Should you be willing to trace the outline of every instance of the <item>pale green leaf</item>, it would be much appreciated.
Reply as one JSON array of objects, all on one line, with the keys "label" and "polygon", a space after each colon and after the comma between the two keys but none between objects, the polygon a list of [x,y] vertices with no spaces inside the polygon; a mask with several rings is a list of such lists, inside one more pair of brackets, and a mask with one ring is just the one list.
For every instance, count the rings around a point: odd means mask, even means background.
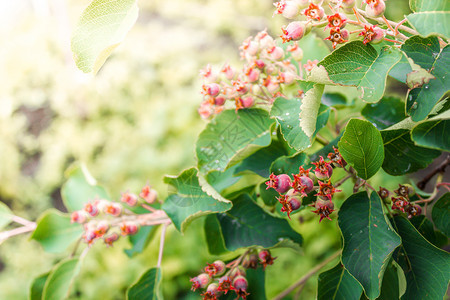
[{"label": "pale green leaf", "polygon": [[70,258],[60,262],[53,268],[48,277],[45,283],[43,291],[42,300],[60,300],[68,298],[70,289],[75,277],[77,276],[80,270],[81,266],[81,262],[79,258]]},{"label": "pale green leaf", "polygon": [[13,215],[13,214],[7,205],[1,202],[0,203],[0,230],[6,226],[11,223]]},{"label": "pale green leaf", "polygon": [[85,73],[91,72],[95,73],[99,70],[113,50],[120,44],[136,21],[138,16],[137,0],[112,0],[108,1],[102,0],[93,0],[90,4],[83,12],[72,36],[71,47],[77,67]]},{"label": "pale green leaf", "polygon": [[321,103],[321,99],[324,89],[324,85],[318,84],[313,86],[313,88],[306,92],[301,104],[300,109],[301,110],[299,115],[300,119],[300,126],[303,131],[307,136],[311,138],[316,130],[316,125],[317,117]]},{"label": "pale green leaf", "polygon": [[46,281],[50,274],[50,271],[46,273],[42,274],[35,278],[34,278],[30,288],[30,291],[29,300],[42,300],[42,296],[44,288]]}]

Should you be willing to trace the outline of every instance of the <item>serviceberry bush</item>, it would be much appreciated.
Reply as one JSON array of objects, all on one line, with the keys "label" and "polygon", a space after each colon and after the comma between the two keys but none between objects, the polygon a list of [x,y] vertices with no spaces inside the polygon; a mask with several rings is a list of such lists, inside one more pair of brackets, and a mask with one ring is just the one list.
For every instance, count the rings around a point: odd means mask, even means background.
[{"label": "serviceberry bush", "polygon": [[[239,48],[242,65],[207,65],[199,72],[204,84],[198,89],[202,99],[198,109],[199,116],[208,122],[194,145],[197,165],[165,180],[171,190],[165,200],[157,198],[157,192],[146,184],[140,193],[125,192],[120,196],[111,198],[103,187],[97,185],[85,168],[75,168],[62,190],[64,203],[70,214],[63,214],[55,210],[46,211],[36,223],[14,215],[6,206],[0,206],[0,226],[15,222],[21,226],[0,233],[0,241],[27,232],[48,252],[57,253],[73,246],[72,256],[57,263],[52,270],[34,281],[31,288],[34,299],[61,299],[67,297],[72,282],[82,267],[83,258],[93,245],[101,241],[109,248],[119,239],[128,238],[133,245],[146,244],[153,236],[142,228],[162,226],[158,263],[143,274],[126,292],[127,299],[160,299],[161,268],[166,228],[172,225],[182,233],[196,218],[203,218],[208,251],[218,258],[191,276],[192,291],[204,299],[266,299],[265,286],[275,282],[265,272],[278,262],[271,252],[297,251],[302,256],[304,224],[312,221],[323,227],[327,221],[339,227],[341,243],[329,252],[327,257],[308,272],[283,274],[286,285],[273,299],[281,299],[300,294],[308,279],[318,273],[317,299],[442,299],[446,297],[450,275],[450,255],[446,252],[450,230],[450,183],[444,181],[445,170],[450,163],[449,78],[450,60],[449,35],[449,3],[444,0],[410,0],[411,13],[398,23],[388,19],[384,15],[396,1],[372,0],[283,0],[275,3],[274,17],[286,17],[286,24],[276,32],[261,31],[245,40]],[[97,73],[114,46],[133,25],[137,17],[137,2],[132,0],[94,1],[84,11],[72,40],[75,62],[82,71]],[[389,86],[394,83],[401,88],[395,93],[390,93]]]}]

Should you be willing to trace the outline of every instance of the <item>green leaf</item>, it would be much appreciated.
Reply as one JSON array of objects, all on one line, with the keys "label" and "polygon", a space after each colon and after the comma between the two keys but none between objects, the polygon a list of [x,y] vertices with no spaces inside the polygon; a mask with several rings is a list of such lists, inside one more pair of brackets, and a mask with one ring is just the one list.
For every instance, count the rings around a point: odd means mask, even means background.
[{"label": "green leaf", "polygon": [[42,299],[45,300],[57,300],[66,299],[69,295],[69,291],[74,279],[78,274],[80,270],[81,266],[81,262],[79,258],[71,258],[62,261],[55,266],[51,271],[45,283]]},{"label": "green leaf", "polygon": [[37,226],[30,238],[39,242],[46,252],[55,253],[59,253],[64,251],[74,242],[81,237],[83,230],[82,224],[74,223],[72,224],[69,216],[54,209],[49,209],[41,215],[37,222]]},{"label": "green leaf", "polygon": [[[311,89],[307,91],[304,97],[301,101],[300,111],[299,115],[300,119],[300,126],[302,130],[309,138],[313,138],[313,137],[317,132],[317,123],[319,119],[321,104],[321,99],[324,89],[324,85],[318,84]],[[325,122],[322,126],[323,127],[328,119],[328,115],[327,114]],[[327,110],[328,108],[322,108],[322,112]]]},{"label": "green leaf", "polygon": [[10,224],[12,220],[13,214],[7,205],[2,202],[0,202],[0,230],[9,224]]},{"label": "green leaf", "polygon": [[319,160],[320,158],[320,156],[327,157],[329,153],[334,153],[333,146],[337,148],[338,147],[338,143],[342,137],[342,136],[344,133],[344,131],[341,131],[339,135],[325,146],[321,148],[321,149],[314,153],[309,156],[309,160],[313,162]]},{"label": "green leaf", "polygon": [[228,167],[242,160],[258,150],[269,145],[271,141],[270,129],[274,122],[269,117],[268,113],[261,109],[243,109],[238,111],[230,110],[224,111],[209,123],[199,136],[196,146],[196,151],[198,162],[198,168],[201,173],[207,173],[214,170],[223,171]]},{"label": "green leaf", "polygon": [[446,11],[450,10],[450,3],[446,0],[435,0],[431,1],[427,0],[410,0],[409,2],[411,10],[415,12],[430,11]]},{"label": "green leaf", "polygon": [[389,75],[390,76],[395,79],[401,82],[405,83],[407,78],[407,74],[408,74],[413,71],[410,63],[404,53],[402,53],[402,57],[398,63],[390,70]]},{"label": "green leaf", "polygon": [[432,211],[432,218],[434,223],[436,227],[440,230],[448,237],[450,237],[450,193],[445,193],[434,205]]},{"label": "green leaf", "polygon": [[358,281],[352,276],[348,272],[343,266],[340,261],[335,267],[331,269],[320,274],[318,280],[318,300],[350,300],[354,299],[357,300],[361,298],[362,288]]},{"label": "green leaf", "polygon": [[[382,48],[379,53],[370,45],[365,45],[360,41],[353,41],[337,49],[321,61],[318,65],[324,67],[329,78],[334,84],[348,86],[356,86],[361,92],[361,98],[368,102],[376,102],[383,96],[385,88],[387,75],[393,66],[399,62],[402,57],[401,52],[394,47],[388,46]],[[322,83],[328,83],[324,81]]]},{"label": "green leaf", "polygon": [[167,176],[164,178],[164,182],[172,186],[174,190],[167,198],[162,206],[162,208],[170,218],[177,229],[184,232],[188,225],[195,219],[201,216],[217,212],[223,212],[228,210],[232,207],[232,203],[222,197],[216,192],[212,191],[212,186],[206,187],[206,185],[200,186],[198,177],[197,176],[197,171],[195,168],[191,168],[184,171],[177,177],[171,176]]},{"label": "green leaf", "polygon": [[407,289],[402,299],[442,299],[446,293],[450,274],[450,255],[434,246],[424,239],[409,221],[401,216],[396,216],[394,219],[397,231],[402,239],[402,250],[407,262],[406,269],[404,268],[407,284]]},{"label": "green leaf", "polygon": [[110,198],[108,194],[104,188],[98,185],[83,163],[80,167],[76,166],[67,170],[66,173],[67,180],[62,187],[61,192],[63,203],[70,212],[83,209],[85,203],[87,203],[96,199],[105,199],[109,200]]},{"label": "green leaf", "polygon": [[31,285],[30,292],[29,300],[41,300],[44,288],[46,281],[50,274],[50,271],[46,273],[42,274],[35,278],[32,283]]},{"label": "green leaf", "polygon": [[125,249],[124,251],[127,255],[130,258],[140,253],[142,253],[147,246],[150,242],[155,233],[157,226],[142,226],[136,234],[129,236],[129,240],[132,246],[130,249]]},{"label": "green leaf", "polygon": [[[250,294],[249,299],[254,299],[263,300],[267,299],[266,295],[265,280],[265,270],[260,266],[256,269],[251,269],[251,268],[246,270],[246,277],[248,281],[249,288],[248,291]],[[235,297],[232,298],[235,299]]]},{"label": "green leaf", "polygon": [[430,71],[430,74],[436,79],[430,79],[429,82],[420,87],[415,88],[409,91],[406,100],[406,112],[410,115],[412,120],[416,122],[425,119],[437,103],[447,92],[450,85],[450,79],[448,75],[448,65],[450,65],[450,46],[447,46],[441,51],[436,37],[424,38],[416,36],[407,40],[401,49],[418,64],[423,68]]},{"label": "green leaf", "polygon": [[[408,21],[414,29],[418,32],[423,36],[427,36],[431,34],[438,34],[444,37],[450,36],[450,31],[449,27],[450,21],[450,11],[430,11],[423,11],[410,14],[406,17]],[[434,1],[428,1],[433,3]]]},{"label": "green leaf", "polygon": [[434,228],[433,224],[431,221],[427,219],[427,217],[423,215],[419,215],[412,218],[410,220],[411,223],[424,238],[428,241],[434,245],[439,248],[444,245],[441,245],[441,239],[440,232],[435,231]]},{"label": "green leaf", "polygon": [[219,255],[224,253],[228,251],[225,246],[225,243],[221,229],[220,224],[215,214],[210,214],[205,219],[204,228],[205,238],[209,253],[213,255]]},{"label": "green leaf", "polygon": [[290,239],[299,246],[303,243],[301,235],[294,231],[286,220],[274,217],[265,212],[261,207],[254,203],[248,195],[244,194],[233,200],[233,208],[225,213],[217,214],[217,218],[221,226],[226,248],[231,251],[241,248],[258,245],[267,248],[272,247],[286,239]]},{"label": "green leaf", "polygon": [[339,93],[325,93],[322,95],[321,102],[325,105],[330,106],[343,107],[347,105],[347,101],[344,95],[343,95]]},{"label": "green leaf", "polygon": [[267,186],[264,181],[263,183],[260,184],[259,188],[259,192],[260,196],[263,201],[265,205],[269,206],[273,206],[280,202],[275,198],[278,197],[279,197],[279,193],[275,190],[271,188],[267,189]]},{"label": "green leaf", "polygon": [[298,173],[299,169],[299,167],[303,165],[304,164],[307,157],[308,156],[304,153],[300,153],[292,156],[283,156],[279,158],[273,162],[270,168],[270,173],[274,173],[275,175],[284,174],[294,174]]},{"label": "green leaf", "polygon": [[78,68],[86,73],[92,72],[95,74],[101,67],[112,52],[123,40],[136,21],[138,16],[137,0],[114,0],[106,2],[102,0],[93,0],[88,7],[84,10],[74,31],[71,42],[71,46],[75,62]]},{"label": "green leaf", "polygon": [[207,174],[205,178],[206,178],[206,180],[214,189],[220,193],[224,190],[240,180],[242,176],[235,175],[240,164],[232,166],[223,172],[217,171],[213,171]]},{"label": "green leaf", "polygon": [[324,38],[319,38],[314,32],[304,36],[301,40],[297,42],[299,46],[303,51],[303,56],[302,60],[303,64],[306,64],[308,60],[312,61],[316,60],[320,61],[327,55],[330,53],[330,49],[327,44],[323,39]]},{"label": "green leaf", "polygon": [[414,127],[411,133],[411,136],[415,143],[420,146],[446,151],[450,151],[450,119],[435,119],[420,123]]},{"label": "green leaf", "polygon": [[366,180],[373,176],[379,169],[383,163],[384,155],[383,141],[380,133],[370,122],[357,119],[351,119],[347,125],[344,133],[338,145],[339,150],[344,159],[357,171],[358,176]]},{"label": "green leaf", "polygon": [[249,172],[255,173],[263,177],[269,177],[270,173],[269,170],[272,163],[278,158],[287,154],[285,149],[283,143],[275,139],[273,139],[269,147],[262,148],[245,159],[242,162],[236,169],[235,174],[245,174]]},{"label": "green leaf", "polygon": [[434,159],[440,155],[440,151],[420,147],[415,145],[410,136],[410,131],[405,129],[400,129],[396,130],[389,130],[381,131],[384,145],[385,156],[382,167],[388,174],[396,176],[415,172],[428,166]]},{"label": "green leaf", "polygon": [[376,300],[385,300],[400,299],[401,296],[405,291],[402,286],[406,287],[406,281],[405,276],[400,266],[393,261],[392,261],[388,265],[385,271],[383,278],[380,295]]},{"label": "green leaf", "polygon": [[349,197],[340,208],[338,219],[338,223],[342,233],[344,246],[342,256],[342,262],[347,270],[360,282],[364,289],[367,296],[371,299],[377,298],[380,294],[380,287],[384,272],[393,252],[401,243],[401,239],[394,231],[385,217],[382,206],[382,201],[376,192],[372,192],[369,199],[367,192],[360,192]]},{"label": "green leaf", "polygon": [[151,268],[143,274],[138,280],[138,281],[128,288],[127,293],[127,300],[153,300],[162,299],[160,286],[161,280],[161,268]]},{"label": "green leaf", "polygon": [[404,111],[404,102],[398,98],[392,97],[383,97],[378,103],[368,104],[365,105],[361,112],[361,114],[377,128],[377,129],[381,130],[391,126],[397,123],[406,118]]}]

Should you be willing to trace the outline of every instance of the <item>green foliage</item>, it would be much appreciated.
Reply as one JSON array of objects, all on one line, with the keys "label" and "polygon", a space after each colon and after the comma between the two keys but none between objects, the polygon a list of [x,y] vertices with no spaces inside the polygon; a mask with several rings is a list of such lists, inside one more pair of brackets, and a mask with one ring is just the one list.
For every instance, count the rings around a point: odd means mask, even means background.
[{"label": "green foliage", "polygon": [[50,209],[42,214],[42,215],[37,222],[37,226],[30,239],[33,239],[40,243],[44,250],[51,253],[57,253],[65,251],[68,247],[78,239],[80,239],[83,231],[82,227],[76,223],[72,224],[69,216],[63,214],[56,210]]},{"label": "green foliage", "polygon": [[450,36],[450,31],[447,24],[449,24],[450,20],[450,4],[445,0],[437,0],[433,1],[421,0],[410,0],[410,7],[415,12],[407,16],[407,18],[410,23],[421,35],[426,36],[432,34],[440,34],[444,36]]},{"label": "green foliage", "polygon": [[401,239],[395,232],[385,216],[382,207],[382,201],[376,192],[372,192],[369,198],[366,192],[361,192],[351,196],[345,201],[340,210],[338,220],[344,242],[344,246],[342,256],[342,262],[351,275],[355,277],[363,286],[366,296],[370,299],[375,299],[380,295],[381,279],[388,263],[393,252],[401,243]]},{"label": "green foliage", "polygon": [[42,300],[43,291],[45,286],[45,284],[50,274],[50,271],[39,276],[34,279],[31,286],[30,291],[29,299],[32,300]]},{"label": "green foliage", "polygon": [[8,206],[1,202],[0,203],[0,229],[1,229],[9,224],[12,220],[13,215],[11,211],[8,207]]},{"label": "green foliage", "polygon": [[58,263],[50,272],[45,282],[42,294],[42,300],[57,300],[64,299],[68,298],[71,286],[75,278],[78,274],[80,270],[81,266],[81,262],[80,258],[69,258]]},{"label": "green foliage", "polygon": [[380,132],[369,122],[356,119],[351,119],[347,125],[343,136],[338,144],[341,154],[348,163],[354,167],[360,177],[364,179],[368,179],[374,175],[379,169],[383,163],[384,155],[383,141]]},{"label": "green foliage", "polygon": [[360,299],[361,294],[363,290],[361,286],[355,278],[351,276],[341,263],[338,263],[335,267],[331,269],[320,274],[318,280],[318,299],[321,300],[329,299],[334,300],[356,300]]},{"label": "green foliage", "polygon": [[371,104],[366,104],[366,106],[362,109],[361,114],[369,121],[379,130],[385,129],[401,121],[406,118],[404,111],[404,102],[398,98],[392,97],[383,97],[379,102]]},{"label": "green foliage", "polygon": [[105,10],[105,4],[103,0],[94,0],[85,10],[81,16],[78,24],[72,36],[72,50],[74,55],[74,59],[79,69],[86,73],[92,72],[96,74],[108,57],[124,38],[136,21],[138,16],[137,0],[115,0],[107,3],[107,7]]},{"label": "green foliage", "polygon": [[449,215],[450,209],[450,193],[446,193],[434,204],[432,212],[432,218],[436,227],[442,231],[447,237],[450,237],[450,219]]},{"label": "green foliage", "polygon": [[450,119],[440,119],[436,116],[428,121],[417,124],[413,129],[411,133],[411,137],[417,145],[429,148],[436,149],[444,151],[450,151]]},{"label": "green foliage", "polygon": [[161,281],[161,277],[162,277],[160,268],[152,268],[147,271],[139,278],[137,282],[132,285],[127,291],[127,298],[125,299],[132,300],[138,300],[143,299],[148,300],[159,299],[163,299],[161,295],[160,285]]}]

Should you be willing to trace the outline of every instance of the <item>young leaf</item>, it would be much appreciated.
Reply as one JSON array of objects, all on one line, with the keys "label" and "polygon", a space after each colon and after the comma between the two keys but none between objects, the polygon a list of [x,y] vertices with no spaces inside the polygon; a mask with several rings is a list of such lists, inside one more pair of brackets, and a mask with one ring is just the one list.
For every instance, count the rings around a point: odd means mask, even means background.
[{"label": "young leaf", "polygon": [[233,208],[225,213],[216,214],[221,226],[226,248],[231,251],[241,248],[257,245],[267,248],[272,247],[286,239],[290,239],[299,246],[302,244],[302,236],[293,230],[286,220],[274,217],[267,213],[260,207],[247,195],[244,194],[233,200]]},{"label": "young leaf", "polygon": [[384,145],[385,156],[382,167],[388,174],[396,176],[415,172],[428,166],[435,158],[439,156],[441,152],[436,150],[420,147],[415,145],[410,136],[410,131],[405,129],[399,129],[397,130],[387,130],[381,131]]},{"label": "young leaf", "polygon": [[397,231],[402,239],[402,249],[406,258],[407,265],[404,268],[407,284],[407,288],[405,293],[401,299],[442,299],[446,293],[450,276],[450,255],[434,246],[424,239],[411,224],[408,220],[401,216],[396,216],[394,219]]},{"label": "young leaf", "polygon": [[31,285],[30,291],[30,295],[29,300],[42,300],[42,296],[44,288],[46,281],[50,274],[50,271],[46,273],[42,274],[35,278],[34,279]]},{"label": "young leaf", "polygon": [[126,300],[157,300],[162,299],[161,291],[160,287],[161,279],[161,268],[151,268],[143,274],[133,285],[129,287],[127,291],[127,295]]},{"label": "young leaf", "polygon": [[360,192],[349,197],[342,206],[339,212],[338,223],[342,233],[344,246],[342,256],[342,262],[351,275],[355,277],[361,284],[365,290],[365,294],[371,299],[377,298],[380,294],[381,281],[386,267],[394,250],[401,244],[401,239],[392,228],[390,224],[386,219],[382,207],[382,201],[376,192],[372,192],[369,199],[367,192]]},{"label": "young leaf", "polygon": [[0,203],[0,230],[6,226],[11,223],[13,214],[7,205],[1,202]]},{"label": "young leaf", "polygon": [[329,79],[336,85],[355,86],[362,92],[361,98],[368,102],[376,102],[383,96],[385,88],[387,75],[393,66],[399,62],[402,57],[401,52],[394,47],[388,46],[382,48],[379,53],[370,45],[365,45],[360,41],[353,41],[339,48],[323,59],[317,66],[323,66],[328,74]]},{"label": "young leaf", "polygon": [[391,126],[401,121],[407,117],[404,111],[404,102],[398,98],[392,97],[383,97],[378,103],[368,104],[365,105],[361,112],[362,115],[369,121],[379,130],[381,130]]},{"label": "young leaf", "polygon": [[39,242],[46,252],[55,253],[59,253],[64,251],[75,241],[80,238],[83,231],[83,226],[77,223],[72,224],[69,216],[54,209],[50,209],[43,213],[37,221],[37,226],[30,238]]},{"label": "young leaf", "polygon": [[222,197],[216,192],[213,198],[211,191],[204,191],[200,185],[197,175],[197,171],[195,168],[191,168],[184,171],[177,177],[171,176],[167,176],[164,178],[164,182],[172,186],[175,191],[169,195],[162,206],[162,208],[170,218],[177,229],[183,232],[194,219],[204,215],[216,212],[223,212],[228,210],[232,207],[232,203]]},{"label": "young leaf", "polygon": [[106,2],[102,0],[93,0],[88,7],[84,10],[74,31],[71,42],[71,46],[75,62],[78,68],[86,73],[93,72],[95,75],[115,48],[120,44],[136,21],[138,16],[137,0],[114,0]]},{"label": "young leaf", "polygon": [[270,119],[268,113],[261,109],[243,109],[238,111],[230,110],[224,111],[209,123],[199,136],[196,146],[196,151],[199,171],[205,174],[214,170],[223,171],[232,164],[238,162],[261,148],[268,146],[271,141],[270,129],[274,121]]},{"label": "young leaf", "polygon": [[433,118],[429,120],[421,123],[420,123],[414,127],[411,133],[412,138],[416,144],[423,147],[436,149],[444,151],[450,151],[450,119],[437,119]]},{"label": "young leaf", "polygon": [[81,266],[81,262],[79,258],[71,258],[62,261],[55,266],[51,271],[45,283],[42,296],[42,300],[57,300],[66,299],[69,295],[69,291],[74,279],[78,274],[80,270]]},{"label": "young leaf", "polygon": [[[324,86],[317,88],[310,89],[303,100],[296,98],[293,99],[277,98],[273,105],[270,113],[271,117],[276,119],[280,127],[282,135],[290,147],[294,148],[298,151],[301,151],[311,146],[311,141],[318,130],[324,126],[328,120],[329,112],[329,108],[320,104],[320,96]],[[302,115],[303,109],[306,109]]]},{"label": "young leaf", "polygon": [[338,144],[339,150],[344,159],[357,171],[358,176],[366,180],[373,176],[379,169],[383,163],[384,155],[383,141],[380,133],[370,122],[357,119],[351,119],[347,125],[344,133],[339,143]]},{"label": "young leaf", "polygon": [[318,280],[318,300],[359,300],[362,292],[362,288],[359,282],[352,276],[348,272],[343,266],[340,261],[335,267],[331,269],[320,274]]},{"label": "young leaf", "polygon": [[410,7],[415,12],[407,16],[408,21],[421,35],[426,36],[432,34],[440,34],[446,37],[450,36],[450,30],[448,25],[450,22],[450,5],[448,0],[410,0]]},{"label": "young leaf", "polygon": [[433,36],[428,38],[422,38],[418,36],[414,36],[406,41],[402,49],[414,62],[430,72],[434,79],[430,79],[428,83],[410,90],[406,99],[406,111],[415,122],[420,121],[426,118],[436,104],[447,91],[450,84],[450,80],[447,67],[450,63],[450,46],[447,46],[441,51],[437,37]]},{"label": "young leaf", "polygon": [[80,167],[76,166],[67,170],[66,173],[67,180],[64,184],[61,190],[61,195],[65,206],[70,212],[82,209],[85,203],[92,201],[95,199],[110,199],[109,195],[103,187],[97,185],[96,181],[89,172],[85,165],[81,165]]},{"label": "young leaf", "polygon": [[446,193],[434,204],[432,212],[432,218],[434,223],[436,227],[440,230],[448,237],[450,237],[450,193]]}]

